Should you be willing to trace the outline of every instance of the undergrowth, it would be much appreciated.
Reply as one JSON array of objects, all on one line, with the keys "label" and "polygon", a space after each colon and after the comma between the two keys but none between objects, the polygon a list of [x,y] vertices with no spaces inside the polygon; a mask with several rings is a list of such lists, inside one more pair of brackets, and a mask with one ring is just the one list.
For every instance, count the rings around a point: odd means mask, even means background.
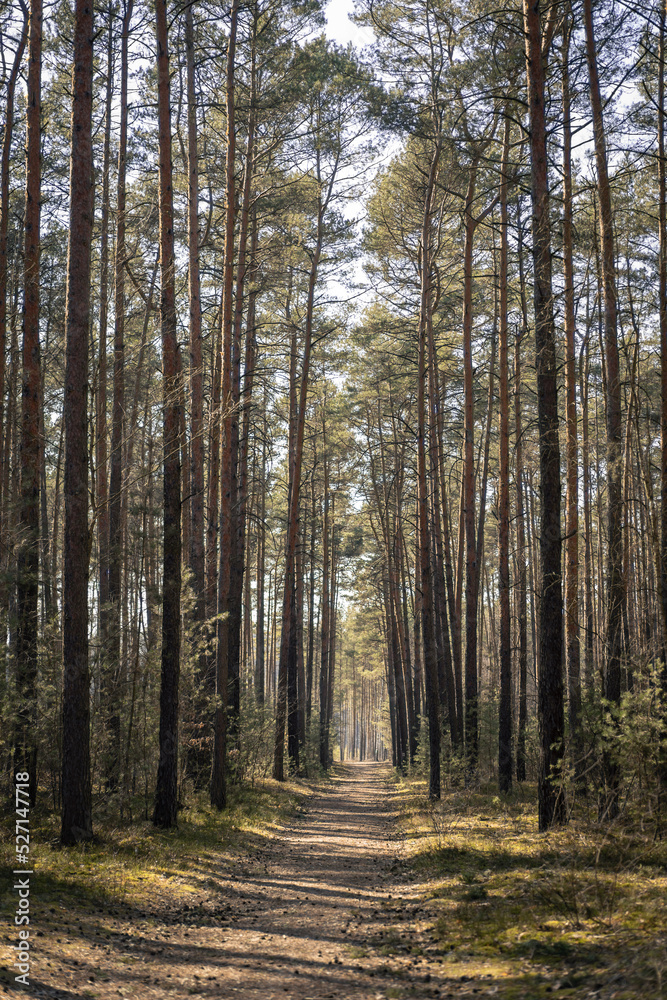
[{"label": "undergrowth", "polygon": [[416,778],[399,779],[405,849],[411,864],[430,885],[422,904],[431,917],[430,934],[435,947],[452,978],[492,980],[501,1000],[537,999],[554,993],[573,998],[599,997],[630,1000],[664,997],[667,984],[667,842],[629,811],[614,823],[597,823],[593,802],[578,801],[568,826],[538,834],[535,787],[524,786],[501,798],[492,787],[449,789],[437,805],[426,802],[424,783]]}]

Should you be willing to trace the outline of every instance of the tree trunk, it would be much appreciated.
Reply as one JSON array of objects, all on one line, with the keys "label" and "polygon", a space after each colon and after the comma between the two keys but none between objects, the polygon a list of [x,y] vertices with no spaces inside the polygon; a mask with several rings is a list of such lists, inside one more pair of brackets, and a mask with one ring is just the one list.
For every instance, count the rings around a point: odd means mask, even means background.
[{"label": "tree trunk", "polygon": [[562,67],[563,123],[563,244],[564,290],[566,412],[567,442],[567,482],[565,527],[566,545],[565,568],[565,638],[570,736],[575,770],[580,775],[582,768],[580,654],[578,599],[578,557],[579,539],[578,516],[578,459],[576,393],[575,296],[573,265],[573,216],[571,154],[571,125],[569,71],[569,48],[572,28],[569,11],[566,7],[563,29]]},{"label": "tree trunk", "polygon": [[98,624],[99,646],[101,656],[100,675],[105,677],[105,657],[108,647],[109,611],[109,510],[107,396],[107,343],[109,288],[109,242],[111,127],[113,86],[114,20],[115,12],[110,9],[107,33],[107,72],[105,106],[105,130],[104,137],[100,251],[100,280],[98,374],[96,401],[95,452],[96,474],[96,498],[99,580]]},{"label": "tree trunk", "polygon": [[455,677],[447,607],[446,578],[442,517],[447,508],[441,503],[440,489],[443,484],[441,454],[442,425],[439,376],[432,318],[429,312],[427,324],[428,346],[429,443],[430,475],[432,486],[431,508],[434,618],[439,665],[439,690],[442,713],[447,711],[452,746],[457,747],[459,731],[457,708]]},{"label": "tree trunk", "polygon": [[[185,10],[185,35],[187,82],[188,156],[188,246],[190,389],[191,430],[190,437],[190,516],[191,520],[189,562],[195,599],[194,618],[200,627],[205,618],[204,501],[204,432],[203,409],[203,369],[198,216],[199,184],[193,10],[189,3]],[[205,664],[200,663],[200,675],[206,672]]]},{"label": "tree trunk", "polygon": [[[463,746],[464,734],[462,656],[461,639],[461,619],[456,594],[452,556],[449,510],[444,455],[444,432],[442,406],[438,407],[437,435],[439,483],[441,498],[442,532],[444,552],[444,567],[450,630],[455,693],[455,703],[450,705],[450,712],[454,712],[456,723],[456,736],[451,735],[453,744],[459,748]],[[435,370],[434,392],[444,400],[445,396],[444,375],[441,381],[438,377],[438,368],[437,355],[433,349],[432,360]]]},{"label": "tree trunk", "polygon": [[428,317],[431,306],[431,238],[432,204],[440,153],[437,145],[432,155],[425,200],[422,224],[420,309],[418,335],[417,449],[418,455],[418,543],[420,547],[422,626],[427,707],[429,722],[429,799],[440,799],[440,751],[441,733],[439,687],[438,681],[433,613],[433,594],[431,564],[431,544],[428,520],[429,508],[426,468],[426,400]]},{"label": "tree trunk", "polygon": [[133,9],[133,0],[127,0],[121,30],[121,64],[120,129],[118,154],[116,228],[114,360],[109,512],[109,568],[108,572],[109,614],[109,638],[106,669],[107,679],[105,686],[108,703],[107,707],[110,744],[106,773],[109,790],[117,789],[120,772],[121,753],[120,742],[121,626],[121,574],[123,559],[122,507],[124,392],[125,278],[126,253],[125,236],[127,135],[128,123],[129,28]]},{"label": "tree trunk", "polygon": [[[218,563],[219,506],[221,425],[221,371],[222,309],[219,314],[215,317],[213,327],[215,332],[211,334],[212,350],[212,360],[211,364],[212,382],[209,415],[209,462],[206,533],[206,619],[214,619],[217,611]],[[210,677],[209,684],[213,692],[215,668],[213,662],[208,673]],[[215,651],[210,660],[215,660]]]},{"label": "tree trunk", "polygon": [[[14,129],[14,104],[16,85],[22,62],[28,36],[29,20],[29,9],[22,4],[23,26],[6,86],[6,112],[0,166],[0,443],[6,437],[4,404],[5,394],[5,370],[7,319],[8,242],[10,160]],[[2,526],[2,513],[4,509],[4,482],[3,467],[0,465],[0,534]]]},{"label": "tree trunk", "polygon": [[285,575],[277,699],[273,776],[277,780],[284,780],[284,744],[287,697],[287,677],[290,631],[296,608],[292,599],[297,541],[302,460],[314,315],[315,289],[324,238],[324,219],[335,181],[335,170],[326,187],[326,192],[318,196],[318,210],[316,244],[312,255],[309,275],[304,335],[304,348],[293,460],[290,464],[290,486],[285,561]]},{"label": "tree trunk", "polygon": [[665,6],[661,5],[659,20],[658,112],[658,188],[659,210],[659,303],[661,378],[661,449],[660,552],[660,590],[662,614],[662,654],[664,662],[663,677],[667,678],[667,163],[665,145],[665,34],[666,15]]},{"label": "tree trunk", "polygon": [[[231,567],[229,607],[229,685],[230,729],[237,730],[240,711],[240,643],[246,524],[249,416],[254,376],[255,341],[250,306],[248,310],[243,395],[240,386],[240,362],[245,286],[249,269],[253,267],[257,244],[257,219],[251,212],[251,197],[254,168],[256,49],[257,12],[255,8],[252,32],[248,132],[247,137],[239,232],[237,273],[235,297],[233,348],[234,355],[232,397],[233,401],[232,422],[232,466],[233,476],[232,541],[233,553]],[[247,246],[249,228],[251,232],[251,246],[249,255]],[[239,441],[239,426],[242,419],[242,433]]]},{"label": "tree trunk", "polygon": [[522,782],[526,780],[527,673],[527,584],[523,470],[523,436],[521,390],[521,360],[522,346],[528,325],[523,262],[522,222],[520,216],[520,202],[518,202],[518,223],[519,241],[518,254],[521,308],[522,316],[516,332],[514,365],[515,371],[515,474],[517,575],[516,614],[519,634],[518,651],[519,706],[518,717],[516,772],[517,781]]},{"label": "tree trunk", "polygon": [[477,547],[475,517],[474,424],[474,403],[472,349],[472,321],[473,241],[476,224],[472,215],[475,193],[477,165],[476,159],[470,167],[469,180],[465,204],[464,289],[463,338],[464,380],[464,479],[463,487],[466,551],[465,574],[466,625],[465,666],[465,727],[466,781],[473,781],[477,770],[478,756],[478,707],[477,640],[478,597]]},{"label": "tree trunk", "polygon": [[231,10],[230,34],[228,42],[226,103],[227,117],[226,146],[226,188],[221,337],[222,351],[222,388],[221,393],[224,423],[224,444],[221,457],[220,549],[218,577],[218,615],[216,669],[216,703],[214,729],[214,743],[210,793],[212,805],[219,809],[225,808],[227,799],[226,751],[229,685],[229,606],[231,571],[231,561],[235,558],[232,533],[232,394],[231,390],[232,368],[232,340],[233,336],[232,313],[235,201],[234,167],[235,163],[235,61],[239,0],[234,0]]},{"label": "tree trunk", "polygon": [[508,237],[507,174],[509,165],[510,121],[509,110],[505,119],[501,170],[500,209],[501,215],[499,289],[499,383],[500,387],[499,506],[498,514],[499,560],[500,648],[499,750],[499,788],[501,792],[510,792],[512,784],[512,694],[509,541],[510,516],[509,503],[509,384],[507,291],[508,279]]},{"label": "tree trunk", "polygon": [[532,183],[534,294],[540,468],[540,544],[541,566],[538,703],[541,749],[540,771],[538,787],[539,829],[543,830],[566,820],[565,803],[561,781],[564,727],[562,661],[563,644],[562,625],[563,609],[561,572],[560,477],[560,454],[558,433],[557,368],[553,306],[552,277],[544,75],[540,18],[540,0],[523,0],[530,123],[531,179]]},{"label": "tree trunk", "polygon": [[329,621],[330,615],[329,582],[329,487],[325,414],[323,406],[322,421],[322,445],[324,480],[323,507],[322,552],[321,643],[319,704],[320,708],[319,725],[319,747],[320,765],[326,770],[328,766],[329,735],[327,723],[328,713],[329,665]]},{"label": "tree trunk", "polygon": [[156,0],[157,75],[158,79],[160,261],[161,283],[161,331],[163,366],[163,474],[164,496],[163,553],[163,598],[160,709],[159,760],[153,817],[154,826],[166,828],[176,825],[178,805],[177,786],[180,650],[181,534],[181,473],[180,456],[179,355],[176,318],[173,196],[172,181],[169,63],[166,0]]},{"label": "tree trunk", "polygon": [[314,612],[315,590],[315,557],[316,535],[316,499],[314,470],[317,464],[317,453],[315,450],[311,476],[312,504],[311,509],[309,565],[309,598],[308,621],[308,643],[306,663],[306,727],[309,728],[311,718],[314,663],[314,649],[315,629]]},{"label": "tree trunk", "polygon": [[91,784],[89,736],[88,591],[89,553],[88,499],[87,397],[91,275],[91,244],[93,228],[93,189],[92,106],[93,80],[93,9],[88,0],[76,0],[74,33],[72,138],[70,180],[70,220],[68,253],[65,412],[65,477],[63,681],[63,746],[61,842],[71,844],[92,838]]},{"label": "tree trunk", "polygon": [[[607,571],[608,580],[604,695],[607,700],[619,705],[621,697],[622,625],[624,598],[623,556],[622,437],[621,386],[618,351],[615,264],[612,207],[607,161],[602,104],[596,54],[591,0],[584,0],[583,7],[593,125],[600,213],[599,217],[604,297],[604,342],[606,358],[606,427],[607,449],[606,457],[608,504],[607,508],[608,530]],[[614,818],[618,813],[620,770],[614,754],[607,748],[604,761],[606,796],[601,808],[607,818]]]},{"label": "tree trunk", "polygon": [[267,424],[266,414],[267,406],[267,395],[265,390],[263,410],[262,452],[260,482],[260,507],[258,525],[257,548],[257,631],[255,673],[255,692],[258,705],[263,705],[265,698],[265,577],[266,555],[266,465],[267,451],[266,446]]},{"label": "tree trunk", "polygon": [[16,685],[19,698],[14,769],[29,772],[29,790],[31,805],[35,803],[37,790],[36,775],[37,751],[34,728],[36,710],[38,654],[39,507],[40,499],[40,412],[41,390],[39,325],[40,301],[40,224],[41,170],[40,163],[41,105],[42,0],[36,0],[30,7],[29,54],[27,110],[25,228],[21,422],[19,535],[17,559]]}]

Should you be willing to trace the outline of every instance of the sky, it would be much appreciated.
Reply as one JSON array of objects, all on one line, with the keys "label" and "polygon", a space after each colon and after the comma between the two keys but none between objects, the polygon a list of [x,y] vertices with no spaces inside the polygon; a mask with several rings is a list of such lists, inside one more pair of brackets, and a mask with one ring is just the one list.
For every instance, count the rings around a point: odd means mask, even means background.
[{"label": "sky", "polygon": [[327,37],[345,46],[350,41],[357,49],[369,44],[373,41],[373,33],[368,29],[359,27],[350,20],[348,14],[353,11],[353,0],[330,0],[326,10],[327,26],[326,33]]}]

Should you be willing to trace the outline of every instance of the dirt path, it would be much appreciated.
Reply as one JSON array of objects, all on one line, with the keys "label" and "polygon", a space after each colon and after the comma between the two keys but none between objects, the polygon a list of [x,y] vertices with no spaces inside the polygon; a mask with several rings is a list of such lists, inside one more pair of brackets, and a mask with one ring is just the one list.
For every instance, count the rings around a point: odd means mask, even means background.
[{"label": "dirt path", "polygon": [[385,993],[379,990],[377,960],[366,961],[354,955],[368,950],[369,939],[381,933],[376,920],[381,906],[392,899],[396,888],[392,868],[396,860],[396,843],[392,842],[394,813],[386,781],[389,771],[384,765],[352,764],[336,769],[334,790],[312,801],[305,816],[285,829],[284,834],[252,860],[242,881],[230,880],[233,920],[221,950],[222,970],[205,969],[208,976],[217,973],[218,984],[237,998],[291,998],[376,997]]},{"label": "dirt path", "polygon": [[[219,888],[229,904],[229,925],[223,934],[208,931],[202,938],[186,985],[200,996],[233,997],[242,1000],[319,1000],[345,998],[377,1000],[402,994],[407,986],[410,996],[441,996],[431,971],[414,968],[426,961],[401,956],[400,931],[392,925],[408,915],[404,909],[417,888],[403,883],[399,876],[401,845],[395,838],[393,796],[387,783],[390,771],[386,765],[352,763],[336,769],[333,789],[310,803],[306,813],[287,827],[282,835],[247,861],[238,877],[231,876]],[[200,977],[193,984],[192,972]]]},{"label": "dirt path", "polygon": [[128,919],[86,928],[87,954],[60,958],[55,949],[49,954],[48,971],[42,966],[30,994],[72,1000],[96,997],[101,1000],[197,997],[242,1000],[383,1000],[394,997],[458,997],[462,993],[441,976],[440,957],[431,952],[424,932],[429,915],[417,901],[424,887],[408,882],[401,863],[402,843],[396,839],[394,795],[387,781],[390,771],[386,765],[355,763],[335,768],[333,789],[311,800],[306,811],[291,821],[280,836],[266,842],[246,858],[216,873],[213,885],[209,878],[196,905],[178,905],[160,918],[136,912]]}]

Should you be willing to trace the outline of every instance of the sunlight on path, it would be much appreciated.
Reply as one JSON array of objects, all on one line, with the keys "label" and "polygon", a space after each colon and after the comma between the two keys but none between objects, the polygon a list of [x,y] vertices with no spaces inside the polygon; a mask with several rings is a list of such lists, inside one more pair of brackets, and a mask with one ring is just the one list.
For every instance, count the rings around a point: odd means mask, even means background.
[{"label": "sunlight on path", "polygon": [[313,804],[304,822],[292,824],[272,849],[258,856],[256,864],[264,870],[229,886],[245,897],[253,912],[246,918],[241,917],[226,939],[225,955],[231,957],[228,948],[241,959],[247,955],[249,967],[226,967],[225,986],[238,997],[292,997],[299,1000],[307,998],[382,996],[370,975],[360,982],[361,970],[350,957],[350,946],[365,938],[368,920],[387,895],[384,883],[385,871],[395,857],[389,840],[393,815],[385,781],[390,771],[384,764],[351,764],[337,769],[334,790]]},{"label": "sunlight on path", "polygon": [[198,899],[185,903],[174,884],[172,906],[146,923],[146,913],[135,910],[133,917],[105,930],[100,922],[81,936],[87,947],[60,959],[54,949],[49,966],[59,966],[57,987],[36,981],[27,994],[52,1000],[161,1000],[194,997],[206,1000],[390,1000],[398,998],[462,998],[464,993],[445,978],[439,948],[431,943],[422,896],[426,887],[400,875],[403,842],[397,839],[396,806],[400,793],[388,782],[392,771],[387,764],[355,763],[334,766],[331,788],[310,800],[307,811],[294,818],[272,838],[248,836],[246,857],[210,859],[214,867],[202,866]]},{"label": "sunlight on path", "polygon": [[415,903],[419,887],[400,884],[395,871],[396,859],[394,794],[388,782],[391,771],[386,764],[354,763],[335,767],[332,789],[311,802],[308,812],[289,824],[274,841],[270,841],[220,881],[217,887],[226,907],[225,928],[199,927],[196,941],[177,942],[173,932],[168,935],[162,959],[166,969],[173,962],[173,991],[166,991],[164,978],[145,982],[140,996],[195,995],[203,998],[232,997],[236,1000],[389,1000],[394,997],[451,997],[422,964],[427,959],[402,956],[386,937],[387,907],[394,908],[393,922],[408,915],[401,909]]}]

